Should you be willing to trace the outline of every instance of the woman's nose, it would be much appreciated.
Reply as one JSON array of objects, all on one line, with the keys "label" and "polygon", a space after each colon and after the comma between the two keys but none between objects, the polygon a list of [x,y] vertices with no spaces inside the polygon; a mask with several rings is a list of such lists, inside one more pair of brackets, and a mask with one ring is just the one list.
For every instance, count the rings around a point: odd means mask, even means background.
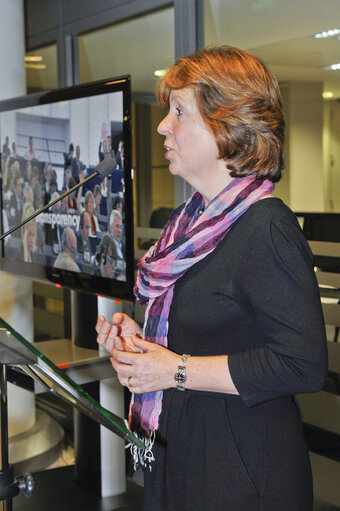
[{"label": "woman's nose", "polygon": [[158,126],[157,131],[160,134],[165,136],[171,132],[171,128],[169,120],[169,113],[160,123]]}]

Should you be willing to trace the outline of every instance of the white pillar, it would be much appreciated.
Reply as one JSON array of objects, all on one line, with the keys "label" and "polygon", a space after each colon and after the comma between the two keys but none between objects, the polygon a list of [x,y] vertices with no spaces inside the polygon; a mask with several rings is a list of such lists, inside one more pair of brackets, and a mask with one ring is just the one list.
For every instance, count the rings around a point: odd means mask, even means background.
[{"label": "white pillar", "polygon": [[[0,100],[26,94],[26,85],[24,61],[25,52],[24,29],[24,17],[23,0],[1,0],[0,7],[0,32],[1,36],[0,53],[0,62],[2,62],[2,69],[0,85]],[[29,280],[13,277],[0,272],[0,316],[29,341],[33,342],[33,315],[32,284]],[[13,436],[29,429],[35,423],[35,405],[34,394],[9,384],[8,391],[9,436]]]},{"label": "white pillar", "polygon": [[288,113],[286,135],[289,151],[289,169],[290,207],[295,211],[324,211],[324,188],[322,138],[323,114],[322,83],[300,82],[289,82]]},{"label": "white pillar", "polygon": [[[100,426],[101,450],[101,496],[106,497],[126,492],[125,459],[124,441],[119,437],[111,433],[107,428]],[[124,391],[112,369],[112,378],[100,381],[100,404],[104,407],[116,414],[122,417],[124,416]],[[117,302],[113,299],[98,297],[98,314],[105,316],[110,322],[112,315],[116,312],[122,312],[122,304]]]}]

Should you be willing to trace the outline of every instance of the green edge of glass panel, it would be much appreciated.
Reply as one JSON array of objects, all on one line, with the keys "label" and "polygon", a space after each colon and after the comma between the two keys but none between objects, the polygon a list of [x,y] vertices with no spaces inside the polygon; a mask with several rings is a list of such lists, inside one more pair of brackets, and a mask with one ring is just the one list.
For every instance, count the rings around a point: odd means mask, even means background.
[{"label": "green edge of glass panel", "polygon": [[146,447],[142,441],[124,425],[108,410],[104,408],[81,387],[74,382],[71,378],[62,371],[48,358],[39,351],[35,346],[30,343],[1,318],[0,319],[0,325],[4,327],[8,331],[30,351],[38,358],[39,358],[72,387],[84,397],[94,406],[126,436],[141,449],[145,449]]}]

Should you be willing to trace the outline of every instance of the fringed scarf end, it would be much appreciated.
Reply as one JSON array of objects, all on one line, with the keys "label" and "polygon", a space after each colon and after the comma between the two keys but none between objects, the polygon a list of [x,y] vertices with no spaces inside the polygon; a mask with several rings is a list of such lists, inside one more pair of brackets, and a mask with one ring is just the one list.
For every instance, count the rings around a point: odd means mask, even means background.
[{"label": "fringed scarf end", "polygon": [[140,466],[143,470],[148,469],[152,472],[152,463],[155,459],[152,449],[155,441],[156,435],[156,430],[157,429],[153,428],[148,438],[134,433],[134,435],[138,438],[145,444],[146,448],[145,450],[140,448],[133,442],[128,443],[125,447],[127,449],[129,448],[132,456],[133,462],[133,468],[135,472]]}]

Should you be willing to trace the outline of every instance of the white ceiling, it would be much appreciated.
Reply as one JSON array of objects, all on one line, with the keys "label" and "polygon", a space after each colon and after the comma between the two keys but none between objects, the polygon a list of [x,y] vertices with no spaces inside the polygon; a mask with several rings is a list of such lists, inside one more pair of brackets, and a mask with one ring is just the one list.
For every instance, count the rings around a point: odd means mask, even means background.
[{"label": "white ceiling", "polygon": [[323,83],[323,90],[333,92],[336,97],[340,97],[340,71],[325,71],[323,67],[340,62],[340,40],[335,38],[323,39],[316,39],[310,36],[316,33],[340,27],[340,0],[205,0],[205,36],[207,45],[229,44],[242,47],[261,57],[271,68],[280,81],[318,81]]},{"label": "white ceiling", "polygon": [[[262,58],[272,69],[280,81],[318,81],[323,83],[323,90],[333,92],[335,97],[340,97],[340,71],[326,71],[322,67],[340,62],[340,39],[314,39],[312,34],[326,30],[340,27],[340,0],[205,0],[205,35],[206,45],[230,44],[247,49]],[[134,91],[153,91],[155,82],[154,70],[170,65],[174,59],[174,13],[172,7],[137,19],[107,27],[79,37],[81,81],[89,81],[127,73],[132,74],[132,87]],[[30,87],[51,88],[56,87],[56,46],[44,50],[48,70],[36,71],[30,70],[27,76]],[[36,51],[30,54],[42,53]]]}]

